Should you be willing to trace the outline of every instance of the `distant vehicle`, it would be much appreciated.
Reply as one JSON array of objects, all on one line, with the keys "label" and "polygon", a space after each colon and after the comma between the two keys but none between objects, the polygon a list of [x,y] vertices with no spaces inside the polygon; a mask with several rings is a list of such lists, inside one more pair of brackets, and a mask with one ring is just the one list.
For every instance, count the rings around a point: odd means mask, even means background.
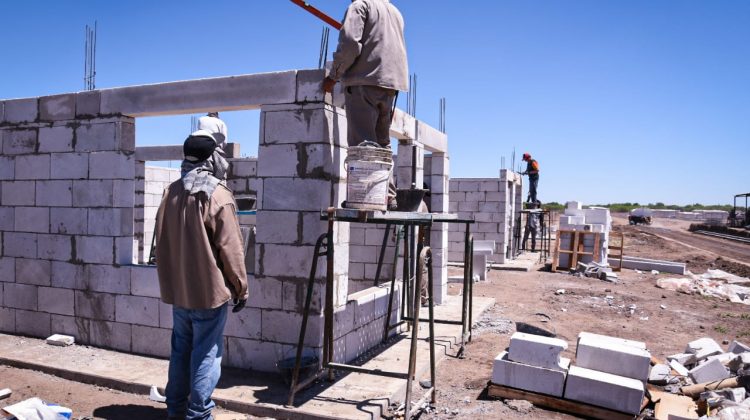
[{"label": "distant vehicle", "polygon": [[653,222],[650,216],[641,216],[629,215],[628,220],[630,225],[635,225],[642,224],[649,225]]},{"label": "distant vehicle", "polygon": [[[750,193],[743,194],[738,194],[734,196],[734,202],[732,210],[729,211],[728,226],[731,227],[743,227],[749,230],[750,226],[750,207],[748,207],[748,198],[750,198]],[[745,198],[745,206],[743,207],[737,205],[737,198]]]},{"label": "distant vehicle", "polygon": [[652,210],[647,208],[638,208],[631,210],[628,219],[630,225],[634,225],[643,224],[650,225],[652,221]]}]

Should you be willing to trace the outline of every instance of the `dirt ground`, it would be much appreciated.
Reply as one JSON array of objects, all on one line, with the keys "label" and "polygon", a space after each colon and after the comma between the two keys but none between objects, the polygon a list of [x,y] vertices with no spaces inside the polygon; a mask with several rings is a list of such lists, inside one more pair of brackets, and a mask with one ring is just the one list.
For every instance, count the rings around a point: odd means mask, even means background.
[{"label": "dirt ground", "polygon": [[[528,322],[554,332],[570,344],[563,357],[574,358],[576,338],[579,332],[586,331],[644,341],[654,356],[663,359],[668,355],[681,352],[689,341],[706,336],[725,344],[734,339],[750,343],[750,307],[717,299],[679,293],[655,288],[656,279],[669,276],[623,270],[617,284],[560,273],[491,271],[488,281],[475,284],[475,295],[493,297],[497,303],[484,315],[476,327],[473,339],[467,346],[465,359],[448,358],[438,367],[436,408],[420,416],[424,419],[570,419],[574,417],[536,407],[525,401],[499,401],[486,398],[486,386],[491,376],[492,362],[495,356],[507,347],[516,322]],[[130,394],[100,387],[82,384],[33,371],[0,366],[0,388],[9,387],[14,391],[12,398],[0,402],[0,407],[34,396],[72,408],[75,418],[130,419],[161,419],[166,417],[165,405],[150,401],[147,396]],[[708,268],[721,268],[739,275],[748,276],[750,260],[750,246],[697,235],[687,233],[687,222],[658,220],[650,227],[625,226],[626,219],[615,217],[616,228],[626,234],[625,254],[676,261],[685,261],[692,272],[700,274]],[[243,419],[252,417],[217,409],[217,419]],[[450,294],[460,294],[460,285],[450,284]],[[451,275],[460,275],[461,269],[452,269]],[[557,289],[565,289],[564,294],[556,294]]]},{"label": "dirt ground", "polygon": [[[472,341],[467,347],[465,360],[449,358],[437,369],[438,402],[435,410],[421,417],[427,419],[468,418],[503,419],[569,419],[575,417],[535,407],[525,401],[497,401],[486,398],[486,385],[490,378],[493,358],[508,346],[516,322],[521,321],[533,324],[554,332],[570,344],[563,357],[574,358],[578,332],[585,331],[644,341],[653,355],[663,360],[667,355],[682,352],[689,341],[706,336],[725,344],[734,339],[750,343],[750,307],[713,298],[682,294],[656,288],[656,278],[679,276],[663,274],[655,275],[624,269],[617,284],[565,274],[539,271],[532,273],[492,271],[487,282],[475,284],[475,295],[494,297],[497,303],[480,323]],[[616,218],[617,229],[624,231],[626,243],[625,254],[644,257],[687,262],[690,270],[699,274],[707,268],[721,268],[739,275],[750,272],[748,265],[736,264],[729,267],[722,266],[721,251],[725,247],[735,250],[735,257],[746,255],[743,260],[750,263],[750,246],[725,241],[717,247],[712,238],[696,235],[690,244],[702,250],[685,246],[649,233],[648,229],[664,229],[675,236],[682,234],[689,224],[675,223],[657,224],[649,228],[624,226],[626,219]],[[460,285],[451,285],[451,293],[460,293]],[[566,289],[564,294],[556,294],[557,289]]]},{"label": "dirt ground", "polygon": [[[148,396],[132,394],[97,386],[84,384],[35,371],[15,368],[0,365],[0,388],[11,388],[13,393],[10,398],[0,401],[0,407],[4,407],[32,397],[39,397],[45,401],[58,404],[70,408],[73,412],[73,419],[144,420],[162,420],[167,418],[166,404],[150,401]],[[214,409],[215,420],[233,420],[256,419],[255,417],[220,409]]]}]

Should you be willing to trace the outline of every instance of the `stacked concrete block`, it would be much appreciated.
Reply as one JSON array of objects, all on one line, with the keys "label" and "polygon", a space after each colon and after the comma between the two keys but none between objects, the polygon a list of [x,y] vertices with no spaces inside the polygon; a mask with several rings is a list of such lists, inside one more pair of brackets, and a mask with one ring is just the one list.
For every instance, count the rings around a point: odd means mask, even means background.
[{"label": "stacked concrete block", "polygon": [[[501,170],[500,178],[455,178],[450,180],[450,200],[449,209],[451,213],[456,213],[462,218],[472,218],[477,222],[472,225],[472,233],[475,240],[489,240],[495,242],[495,248],[490,260],[494,262],[504,263],[511,243],[513,228],[522,205],[521,198],[521,177],[517,174],[507,170]],[[449,261],[463,262],[465,238],[463,225],[451,224],[449,228]]]},{"label": "stacked concrete block", "polygon": [[615,375],[577,366],[571,366],[569,370],[565,389],[564,398],[603,407],[622,412],[632,414],[639,414],[644,394],[643,384],[640,380]]},{"label": "stacked concrete block", "polygon": [[517,332],[512,335],[509,351],[500,353],[495,359],[493,366],[492,383],[559,397],[563,395],[567,373],[571,360],[560,357],[561,352],[567,349],[567,343],[562,340]]},{"label": "stacked concrete block", "polygon": [[[566,204],[565,212],[560,216],[558,226],[560,231],[594,232],[599,234],[599,247],[595,249],[595,240],[593,235],[585,235],[579,236],[583,242],[582,250],[587,253],[592,253],[596,256],[586,255],[579,255],[578,261],[588,263],[593,261],[606,262],[609,237],[612,221],[609,209],[598,207],[583,208],[582,204],[577,201],[571,201]],[[558,239],[561,250],[572,250],[573,245],[573,234],[566,232],[560,232]],[[569,267],[571,255],[567,253],[561,253],[558,257],[558,266]]]},{"label": "stacked concrete block", "polygon": [[156,215],[164,192],[169,186],[173,182],[180,179],[180,170],[177,168],[155,167],[146,165],[144,174],[143,207],[142,213],[138,211],[138,215],[142,214],[143,234],[143,244],[142,248],[145,252],[139,253],[142,256],[139,261],[141,263],[148,261],[155,228]]},{"label": "stacked concrete block", "polygon": [[648,380],[651,356],[646,349],[627,341],[612,337],[600,336],[589,334],[581,334],[578,339],[576,355],[576,365],[580,367],[644,381]]}]

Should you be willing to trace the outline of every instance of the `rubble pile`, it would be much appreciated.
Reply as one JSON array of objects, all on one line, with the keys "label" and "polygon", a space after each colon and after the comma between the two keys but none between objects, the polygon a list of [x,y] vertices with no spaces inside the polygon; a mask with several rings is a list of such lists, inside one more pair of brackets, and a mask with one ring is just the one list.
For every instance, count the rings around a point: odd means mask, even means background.
[{"label": "rubble pile", "polygon": [[750,287],[741,285],[750,283],[750,279],[733,275],[718,269],[716,270],[709,269],[706,273],[699,275],[688,272],[688,277],[678,278],[662,278],[657,280],[657,287],[664,289],[677,291],[682,293],[691,294],[695,294],[720,298],[736,303],[750,305]]}]

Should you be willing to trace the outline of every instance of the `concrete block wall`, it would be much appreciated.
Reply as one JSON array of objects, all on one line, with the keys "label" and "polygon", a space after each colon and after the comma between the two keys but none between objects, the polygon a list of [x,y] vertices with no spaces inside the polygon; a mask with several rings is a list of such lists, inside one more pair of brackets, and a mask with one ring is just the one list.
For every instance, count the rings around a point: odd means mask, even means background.
[{"label": "concrete block wall", "polygon": [[[471,229],[475,240],[490,240],[495,241],[495,251],[489,260],[504,264],[512,239],[513,228],[522,205],[521,192],[521,175],[502,169],[499,178],[454,178],[450,180],[449,210],[453,213],[458,213],[459,217],[466,218],[473,218],[476,222]],[[448,257],[450,261],[463,262],[464,258],[464,226],[456,225],[448,225]]]},{"label": "concrete block wall", "polygon": [[1,314],[0,331],[42,337],[54,332],[74,333],[79,342],[128,351],[139,351],[132,343],[142,328],[159,328],[160,319],[160,302],[131,287],[131,268],[122,264],[131,264],[133,255],[135,176],[135,142],[134,119],[124,116],[98,113],[99,95],[95,92],[3,101],[3,107],[6,111],[0,121],[0,158],[3,168],[0,172],[0,234],[2,241],[0,252]]},{"label": "concrete block wall", "polygon": [[[173,182],[180,179],[180,169],[150,166],[145,166],[144,171],[143,210],[136,209],[136,219],[142,219],[143,233],[143,247],[139,245],[139,254],[141,257],[138,262],[142,263],[148,260],[154,232],[156,216],[164,191]],[[140,252],[141,248],[144,252]]]},{"label": "concrete block wall", "polygon": [[[0,101],[0,262],[0,331],[44,338],[52,332],[74,335],[79,343],[159,356],[168,356],[172,308],[160,302],[156,267],[131,264],[143,256],[147,210],[154,207],[156,184],[150,184],[143,156],[135,159],[135,117],[261,108],[260,143],[257,159],[233,159],[228,184],[237,193],[255,193],[258,199],[255,275],[249,277],[250,300],[243,312],[229,316],[225,342],[225,365],[272,371],[278,359],[293,355],[315,240],[327,227],[320,219],[320,210],[341,203],[345,193],[346,113],[330,104],[331,98],[321,93],[322,70],[284,72],[138,86],[36,98]],[[352,360],[380,340],[385,317],[397,315],[398,299],[392,314],[385,314],[387,293],[381,288],[366,289],[350,296],[348,284],[349,226],[340,223],[333,237],[336,248],[334,299],[337,320],[336,337],[337,360]],[[321,352],[325,262],[315,274],[313,309],[305,345],[313,352]],[[446,136],[425,125],[418,130],[431,147],[445,148]],[[167,147],[150,156],[173,153],[175,148]],[[399,136],[417,135],[403,129]]]}]

